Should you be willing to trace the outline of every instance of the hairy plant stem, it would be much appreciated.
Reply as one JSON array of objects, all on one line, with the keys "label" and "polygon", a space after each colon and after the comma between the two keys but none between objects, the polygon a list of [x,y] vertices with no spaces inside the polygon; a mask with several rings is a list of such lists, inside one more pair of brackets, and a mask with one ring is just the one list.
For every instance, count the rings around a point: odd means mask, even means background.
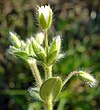
[{"label": "hairy plant stem", "polygon": [[63,82],[62,86],[64,86],[69,80],[73,75],[75,75],[76,72],[71,72],[66,78]]},{"label": "hairy plant stem", "polygon": [[[45,79],[47,79],[51,77],[52,77],[52,64],[51,66],[47,66],[43,69],[45,69]],[[48,60],[48,39],[47,30],[44,30],[45,43],[45,47],[47,56],[47,62]]]},{"label": "hairy plant stem", "polygon": [[45,67],[45,79],[47,79],[51,77],[52,77],[52,65],[50,66]]},{"label": "hairy plant stem", "polygon": [[48,58],[48,39],[47,30],[44,30],[45,43],[46,55],[47,53],[47,60]]},{"label": "hairy plant stem", "polygon": [[30,60],[28,60],[28,63],[31,69],[33,75],[35,79],[38,86],[40,87],[42,83],[42,81],[39,71],[37,67],[36,60],[34,59]]},{"label": "hairy plant stem", "polygon": [[52,101],[50,98],[46,103],[46,110],[53,110]]}]

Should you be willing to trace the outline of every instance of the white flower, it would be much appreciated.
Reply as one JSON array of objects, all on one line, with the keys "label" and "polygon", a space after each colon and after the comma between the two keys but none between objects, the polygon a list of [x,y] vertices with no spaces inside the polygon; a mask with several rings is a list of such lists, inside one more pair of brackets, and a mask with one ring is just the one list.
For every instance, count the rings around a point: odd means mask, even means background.
[{"label": "white flower", "polygon": [[45,5],[45,6],[38,7],[38,13],[39,19],[38,18],[39,22],[39,23],[42,29],[48,29],[50,27],[52,20],[52,14],[53,14],[52,10],[49,5]]}]

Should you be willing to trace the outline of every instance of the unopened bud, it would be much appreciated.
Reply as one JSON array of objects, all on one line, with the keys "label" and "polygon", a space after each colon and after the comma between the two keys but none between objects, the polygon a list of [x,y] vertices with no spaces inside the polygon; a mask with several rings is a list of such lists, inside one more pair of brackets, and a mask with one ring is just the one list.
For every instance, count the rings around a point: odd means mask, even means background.
[{"label": "unopened bud", "polygon": [[51,45],[50,50],[49,48],[48,60],[48,64],[52,64],[57,58],[59,54],[61,46],[61,39],[59,35],[53,42]]},{"label": "unopened bud", "polygon": [[60,51],[61,47],[61,40],[60,36],[57,36],[56,42],[57,54],[58,55]]},{"label": "unopened bud", "polygon": [[53,13],[52,10],[49,5],[45,5],[45,6],[38,7],[38,17],[39,23],[41,27],[43,30],[48,29],[51,25],[52,21],[52,17]]},{"label": "unopened bud", "polygon": [[10,37],[11,41],[16,48],[20,48],[21,47],[21,43],[18,37],[15,33],[10,32]]},{"label": "unopened bud", "polygon": [[41,32],[39,33],[37,33],[36,36],[36,41],[41,45],[43,42],[44,38],[44,34]]},{"label": "unopened bud", "polygon": [[87,84],[91,87],[92,87],[97,85],[97,81],[93,76],[88,73],[84,71],[79,71],[78,73],[80,77],[81,75],[81,77],[85,82],[86,80],[86,84]]},{"label": "unopened bud", "polygon": [[46,54],[44,48],[38,44],[34,38],[31,38],[32,44],[33,49],[38,59],[38,60],[45,61],[46,61]]},{"label": "unopened bud", "polygon": [[29,55],[30,56],[35,56],[34,49],[33,51],[32,43],[31,39],[27,39],[26,43],[25,50]]}]

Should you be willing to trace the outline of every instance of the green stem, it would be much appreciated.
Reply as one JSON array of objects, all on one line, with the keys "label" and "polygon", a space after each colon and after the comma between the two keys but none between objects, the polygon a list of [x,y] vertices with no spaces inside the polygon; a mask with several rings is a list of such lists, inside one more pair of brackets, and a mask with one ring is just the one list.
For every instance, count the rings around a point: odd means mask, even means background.
[{"label": "green stem", "polygon": [[[47,79],[51,77],[52,77],[52,66],[46,66],[45,68],[44,66],[45,72],[45,79]],[[48,60],[48,39],[47,30],[44,30],[45,43],[45,47],[47,56],[47,62]]]},{"label": "green stem", "polygon": [[42,80],[38,69],[36,64],[36,60],[35,59],[33,60],[28,60],[29,65],[31,69],[33,75],[36,81],[36,82],[38,85],[40,87],[42,83]]},{"label": "green stem", "polygon": [[46,103],[46,110],[53,110],[52,101],[53,100],[48,100]]},{"label": "green stem", "polygon": [[47,30],[44,30],[45,43],[45,45],[47,57],[48,59],[48,39]]},{"label": "green stem", "polygon": [[75,75],[76,72],[71,72],[66,78],[63,82],[62,86],[64,86],[69,80],[73,75]]},{"label": "green stem", "polygon": [[45,79],[51,78],[52,76],[52,65],[50,66],[48,66],[44,68],[45,70]]}]

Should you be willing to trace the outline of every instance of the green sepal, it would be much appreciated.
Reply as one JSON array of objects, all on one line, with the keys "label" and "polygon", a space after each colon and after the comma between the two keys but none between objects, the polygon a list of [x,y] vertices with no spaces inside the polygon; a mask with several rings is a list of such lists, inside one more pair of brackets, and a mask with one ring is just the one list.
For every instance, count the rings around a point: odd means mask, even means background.
[{"label": "green sepal", "polygon": [[29,54],[29,45],[31,44],[27,43],[24,49],[25,52]]},{"label": "green sepal", "polygon": [[52,15],[53,17],[52,12],[53,11],[49,10],[49,15],[48,24],[47,22],[48,29],[51,25],[52,21]]},{"label": "green sepal", "polygon": [[29,54],[33,56],[35,56],[34,49],[33,51],[32,42],[29,46]]},{"label": "green sepal", "polygon": [[41,61],[45,62],[46,60],[46,54],[44,48],[38,44],[34,38],[32,38],[32,46],[36,55],[40,61]]},{"label": "green sepal", "polygon": [[49,54],[53,53],[56,49],[57,51],[56,46],[56,40],[54,40],[51,45],[49,50]]},{"label": "green sepal", "polygon": [[51,45],[48,53],[48,57],[47,61],[48,65],[52,64],[56,58],[57,56],[56,41],[57,40],[54,40]]},{"label": "green sepal", "polygon": [[43,101],[48,101],[50,99],[55,100],[59,94],[62,88],[62,81],[60,77],[53,77],[51,78],[50,78],[43,83],[40,88],[40,96]]},{"label": "green sepal", "polygon": [[61,45],[61,41],[60,36],[56,38],[52,43],[49,50],[47,62],[49,66],[50,65],[58,58],[60,50]]},{"label": "green sepal", "polygon": [[28,56],[35,56],[35,54],[32,46],[32,42],[27,42],[25,48],[24,46],[24,51],[30,55]]},{"label": "green sepal", "polygon": [[55,51],[51,53],[48,57],[48,65],[51,65],[56,59],[57,54],[57,50],[55,50]]},{"label": "green sepal", "polygon": [[42,29],[46,29],[47,27],[46,21],[42,13],[41,14],[40,16],[39,14],[39,23]]}]

